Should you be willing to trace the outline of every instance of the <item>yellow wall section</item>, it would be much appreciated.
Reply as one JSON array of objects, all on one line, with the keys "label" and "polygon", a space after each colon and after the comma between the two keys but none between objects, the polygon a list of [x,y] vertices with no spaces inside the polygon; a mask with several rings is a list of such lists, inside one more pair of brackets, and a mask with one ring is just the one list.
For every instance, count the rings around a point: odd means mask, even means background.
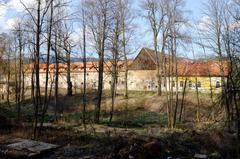
[{"label": "yellow wall section", "polygon": [[[192,81],[193,87],[195,87],[196,80],[200,82],[201,82],[201,87],[199,89],[211,90],[210,89],[211,86],[212,88],[212,90],[216,90],[217,89],[216,86],[216,82],[219,81],[220,83],[220,78],[218,77],[211,77],[211,80],[210,79],[209,77],[178,77],[179,84],[181,80],[182,81],[184,82],[187,78],[187,88],[188,86],[188,82],[191,81]],[[210,82],[210,80],[211,81],[211,85]]]}]

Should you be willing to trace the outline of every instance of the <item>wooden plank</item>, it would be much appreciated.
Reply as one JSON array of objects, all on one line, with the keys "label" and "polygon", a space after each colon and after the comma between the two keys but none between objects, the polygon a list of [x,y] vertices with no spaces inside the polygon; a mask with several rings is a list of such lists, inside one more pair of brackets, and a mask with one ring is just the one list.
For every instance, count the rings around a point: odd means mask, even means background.
[{"label": "wooden plank", "polygon": [[[42,154],[45,152],[48,152],[53,150],[59,147],[58,145],[46,143],[38,141],[31,140],[25,139],[14,139],[16,140],[12,140],[8,143],[11,143],[6,146],[6,148],[9,150],[13,151],[15,157],[18,153],[21,157],[23,154],[29,157],[32,157],[37,155]],[[11,153],[6,153],[11,156],[13,154]]]},{"label": "wooden plank", "polygon": [[7,145],[7,147],[18,150],[28,149],[26,150],[30,149],[29,148],[37,146],[39,144],[37,142],[29,140],[25,140],[15,143]]},{"label": "wooden plank", "polygon": [[201,159],[207,159],[207,155],[203,154],[196,154],[195,153],[194,158]]}]

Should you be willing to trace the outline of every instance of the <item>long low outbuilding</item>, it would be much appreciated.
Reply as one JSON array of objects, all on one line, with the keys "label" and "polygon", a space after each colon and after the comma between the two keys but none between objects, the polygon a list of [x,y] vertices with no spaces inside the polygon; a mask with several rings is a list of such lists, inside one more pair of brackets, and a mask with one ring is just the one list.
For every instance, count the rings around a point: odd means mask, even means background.
[{"label": "long low outbuilding", "polygon": [[[226,79],[228,72],[227,61],[209,60],[193,60],[185,58],[176,58],[177,64],[176,63],[177,68],[175,72],[171,72],[171,65],[173,65],[170,61],[170,56],[162,54],[162,59],[165,63],[164,62],[165,71],[161,72],[162,78],[162,82],[161,89],[164,91],[168,91],[172,86],[174,90],[178,85],[178,90],[181,91],[185,88],[188,90],[195,90],[197,86],[199,91],[204,92],[214,91],[215,92],[220,92],[222,84],[222,78]],[[142,48],[134,60],[128,60],[128,90],[147,91],[156,91],[158,86],[157,83],[156,72],[157,74],[157,58],[156,54],[153,50],[146,48]],[[71,78],[72,84],[74,88],[83,88],[83,73],[84,67],[83,62],[75,62],[71,64]],[[98,62],[87,62],[86,66],[87,74],[87,87],[93,89],[97,89],[98,79]],[[103,89],[111,89],[111,71],[112,65],[111,61],[106,61],[104,64],[104,78]],[[126,66],[124,61],[118,61],[117,65],[118,71],[118,90],[124,89],[125,81],[125,68]],[[62,62],[59,66],[59,70],[60,74],[59,79],[59,88],[67,88],[67,64],[62,64]],[[41,63],[40,68],[40,83],[41,87],[44,87],[46,72],[46,65]],[[26,77],[26,86],[31,86],[31,72],[33,68],[33,65],[26,66],[27,71]],[[49,81],[49,86],[54,83],[55,64],[51,64],[49,68],[49,72],[50,76]]]}]

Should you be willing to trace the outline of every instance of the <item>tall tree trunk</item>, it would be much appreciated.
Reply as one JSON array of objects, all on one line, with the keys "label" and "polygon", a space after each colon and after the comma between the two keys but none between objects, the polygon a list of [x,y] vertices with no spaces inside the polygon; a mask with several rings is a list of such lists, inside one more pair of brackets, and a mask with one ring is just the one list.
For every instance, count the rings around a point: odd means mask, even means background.
[{"label": "tall tree trunk", "polygon": [[22,87],[21,85],[22,89],[21,87],[22,92],[21,93],[21,101],[24,101],[25,99],[25,73],[23,69],[22,70]]},{"label": "tall tree trunk", "polygon": [[160,58],[159,54],[161,53],[158,53],[157,44],[158,40],[157,42],[157,36],[158,35],[154,34],[154,49],[156,56],[156,62],[157,66],[156,64],[157,70],[156,76],[157,78],[157,87],[158,85],[157,90],[157,95],[161,96],[161,92],[162,94],[161,89],[161,83],[160,68],[160,59],[158,58]]},{"label": "tall tree trunk", "polygon": [[10,73],[11,75],[10,68],[10,54],[9,56],[10,53],[10,51],[8,55],[7,58],[7,103],[9,107],[10,105],[10,98],[9,100],[10,96],[10,86],[9,88],[10,82]]},{"label": "tall tree trunk", "polygon": [[113,39],[113,43],[112,56],[113,56],[112,63],[112,76],[111,89],[112,101],[112,105],[110,113],[110,117],[109,122],[112,122],[113,115],[114,111],[115,103],[116,94],[117,86],[117,65],[118,61],[119,47],[119,36],[120,32],[119,25],[119,21],[120,21],[118,13],[117,12],[115,19],[116,21],[115,26],[115,30]]},{"label": "tall tree trunk", "polygon": [[182,121],[183,111],[185,96],[186,92],[187,78],[185,78],[183,90],[182,94],[181,105],[180,109],[179,122],[181,122]]},{"label": "tall tree trunk", "polygon": [[57,46],[58,40],[57,34],[56,32],[55,39],[55,46],[54,50],[55,54],[55,97],[54,101],[55,107],[55,113],[54,111],[55,115],[55,120],[56,120],[59,118],[57,117],[59,112],[58,101],[58,90],[59,74],[59,65],[58,50]]},{"label": "tall tree trunk", "polygon": [[48,107],[48,89],[49,73],[50,73],[49,70],[50,57],[51,43],[52,31],[53,15],[53,0],[51,0],[50,9],[50,18],[49,27],[47,43],[47,55],[46,68],[45,77],[46,75],[45,82],[44,95],[44,99],[43,108],[41,116],[41,122],[39,132],[39,134],[43,126],[44,118],[45,115],[47,111]]},{"label": "tall tree trunk", "polygon": [[14,73],[15,81],[15,102],[16,106],[17,118],[19,114],[18,115],[19,109],[18,97],[19,95],[17,94],[19,94],[18,90],[19,92],[19,88],[18,83],[19,85],[18,78],[18,72],[19,74],[17,67],[18,63],[17,65],[17,56],[15,52],[15,67],[14,65],[15,69],[14,67],[15,71],[15,75]]},{"label": "tall tree trunk", "polygon": [[35,105],[35,101],[36,103],[35,98],[35,82],[34,78],[35,70],[35,64],[34,66],[31,72],[32,72],[31,75],[31,100],[34,105]]},{"label": "tall tree trunk", "polygon": [[126,41],[125,30],[126,32],[125,27],[125,19],[123,15],[122,17],[122,36],[123,40],[122,45],[123,43],[123,48],[124,60],[125,66],[124,70],[125,68],[124,77],[124,95],[125,99],[128,99],[128,62],[126,48]]},{"label": "tall tree trunk", "polygon": [[106,30],[106,18],[107,14],[105,11],[103,14],[103,23],[101,37],[99,37],[98,42],[99,51],[98,52],[99,57],[98,66],[99,64],[98,83],[97,99],[97,103],[95,107],[95,115],[94,119],[95,123],[99,123],[100,115],[101,104],[102,98],[103,81],[104,65],[104,52],[105,48]]},{"label": "tall tree trunk", "polygon": [[111,92],[112,99],[111,97],[112,103],[110,113],[109,123],[110,122],[111,124],[112,120],[114,111],[115,104],[116,92],[117,87],[116,84],[117,80],[116,69],[116,59],[114,59],[114,62],[112,68],[113,66],[112,70],[113,68],[112,73]]},{"label": "tall tree trunk", "polygon": [[173,39],[171,38],[169,43],[170,43],[169,49],[170,51],[168,58],[169,64],[169,71],[168,76],[169,74],[169,79],[168,84],[169,90],[168,97],[169,95],[168,102],[169,104],[168,105],[169,109],[168,107],[168,126],[171,130],[173,127],[173,81],[174,83],[173,78],[173,73],[174,69],[173,66],[174,62],[173,55],[174,57],[173,48]]},{"label": "tall tree trunk", "polygon": [[34,138],[38,137],[37,136],[37,127],[39,111],[40,99],[40,87],[39,70],[40,52],[40,43],[41,25],[40,19],[41,15],[41,0],[38,0],[37,8],[37,21],[36,28],[37,26],[36,35],[36,46],[35,63],[35,80],[36,84],[35,95],[35,101],[34,106],[35,104],[34,119]]},{"label": "tall tree trunk", "polygon": [[72,88],[71,73],[71,55],[70,57],[71,53],[70,54],[71,50],[68,50],[67,57],[67,92],[68,96],[72,96]]},{"label": "tall tree trunk", "polygon": [[22,82],[21,84],[22,80],[22,40],[21,27],[19,26],[18,36],[19,52],[19,63],[18,78],[18,92],[17,90],[18,94],[17,97],[18,113],[17,112],[18,116],[18,121],[20,121],[21,115],[21,90]]},{"label": "tall tree trunk", "polygon": [[103,52],[99,52],[99,67],[98,80],[98,84],[97,99],[97,103],[95,109],[95,120],[94,118],[95,123],[99,123],[100,113],[101,104],[102,96],[103,80],[103,73],[104,69],[103,66],[104,68],[103,64],[104,58]]},{"label": "tall tree trunk", "polygon": [[18,91],[17,96],[17,101],[18,109],[17,113],[18,115],[17,114],[18,121],[20,121],[21,111],[21,90],[22,82],[21,84],[22,78],[21,74],[22,72],[22,52],[20,51],[19,63],[18,78],[18,89],[17,93]]},{"label": "tall tree trunk", "polygon": [[174,118],[173,120],[174,120],[173,126],[176,127],[176,123],[178,108],[179,99],[178,98],[178,63],[176,51],[176,37],[174,37],[174,56],[175,62],[174,60],[175,64],[175,81],[176,79],[175,86],[175,91],[176,93],[175,98],[176,102],[175,103]]},{"label": "tall tree trunk", "polygon": [[196,121],[199,122],[200,122],[200,101],[199,96],[198,83],[197,77],[195,77],[195,88],[197,100],[197,104],[196,115]]},{"label": "tall tree trunk", "polygon": [[83,79],[84,77],[83,86],[83,114],[82,112],[83,116],[82,121],[85,127],[86,119],[86,107],[87,103],[86,90],[86,32],[85,17],[85,12],[83,7],[82,9],[82,13],[83,23],[82,21],[83,25],[83,57],[84,71],[84,75]]},{"label": "tall tree trunk", "polygon": [[[198,84],[198,80],[196,76],[195,78],[195,89],[197,101],[196,114],[196,121],[199,122],[200,122],[200,102],[199,95]],[[193,57],[195,60],[195,53],[192,45],[192,51]]]}]

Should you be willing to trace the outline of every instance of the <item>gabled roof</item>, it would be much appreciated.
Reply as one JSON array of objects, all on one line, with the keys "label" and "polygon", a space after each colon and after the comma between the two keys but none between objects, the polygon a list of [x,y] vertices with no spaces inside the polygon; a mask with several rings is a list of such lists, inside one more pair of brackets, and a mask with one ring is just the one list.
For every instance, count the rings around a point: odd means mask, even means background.
[{"label": "gabled roof", "polygon": [[[157,64],[157,60],[156,62],[157,57],[155,51],[148,48],[142,48],[142,50],[144,50],[149,56],[155,64]],[[158,53],[160,53],[159,51]]]},{"label": "gabled roof", "polygon": [[147,48],[142,48],[131,64],[130,63],[129,69],[136,70],[155,70],[156,68],[156,56],[154,51]]},{"label": "gabled roof", "polygon": [[[180,76],[222,76],[222,72],[220,68],[221,64],[218,60],[200,60],[194,61],[187,58],[181,58],[177,57],[177,66],[178,66],[177,70],[177,74]],[[155,51],[147,48],[142,48],[141,50],[134,60],[130,68],[134,70],[138,67],[140,69],[144,68],[136,66],[139,65],[139,61],[142,61],[142,59],[150,60],[147,62],[149,63],[145,62],[145,61],[141,63],[142,65],[150,63],[154,64],[155,66],[147,67],[146,66],[145,70],[149,70],[156,69],[156,60],[157,55],[156,55]],[[227,60],[225,60],[221,63],[223,63],[223,75],[227,77],[228,71],[228,64]],[[166,74],[169,74],[169,64],[168,60],[167,60],[166,65]],[[147,56],[150,58],[144,58],[141,56]],[[166,56],[167,59],[168,59],[169,56],[164,55],[162,57]]]}]

